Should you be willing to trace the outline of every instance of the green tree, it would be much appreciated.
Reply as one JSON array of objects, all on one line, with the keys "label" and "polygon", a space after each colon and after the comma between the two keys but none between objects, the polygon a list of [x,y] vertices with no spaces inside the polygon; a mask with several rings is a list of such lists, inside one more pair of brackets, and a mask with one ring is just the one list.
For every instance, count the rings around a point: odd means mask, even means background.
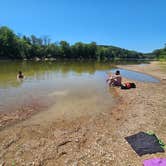
[{"label": "green tree", "polygon": [[60,41],[60,47],[62,55],[62,58],[69,58],[71,53],[71,51],[69,43],[65,41]]},{"label": "green tree", "polygon": [[[94,42],[87,44],[80,42],[78,42],[71,46],[68,42],[62,40],[59,44],[51,43],[51,39],[47,36],[45,36],[41,38],[34,35],[28,36],[16,35],[12,30],[7,27],[3,26],[4,27],[0,27],[0,59],[4,58],[13,59],[32,59],[37,57],[41,59],[49,58],[68,59],[83,59],[104,60],[108,60],[116,58],[122,58],[120,59],[129,58],[142,58],[149,57],[149,53],[148,55],[144,55],[135,51],[131,51],[117,47],[112,46],[98,45]],[[165,57],[166,53],[166,49],[165,47],[162,49],[160,49],[153,52],[154,55],[159,58],[161,57]]]}]

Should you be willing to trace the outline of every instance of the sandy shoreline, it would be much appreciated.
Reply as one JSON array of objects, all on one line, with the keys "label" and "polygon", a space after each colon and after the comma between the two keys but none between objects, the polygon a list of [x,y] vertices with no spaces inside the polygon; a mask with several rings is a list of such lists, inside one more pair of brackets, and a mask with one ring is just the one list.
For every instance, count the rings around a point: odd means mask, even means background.
[{"label": "sandy shoreline", "polygon": [[95,116],[83,116],[78,118],[73,121],[64,121],[60,119],[44,126],[39,124],[31,125],[20,123],[0,131],[0,164],[9,165],[13,163],[16,165],[46,165],[50,166],[69,165],[96,165],[129,166],[140,166],[143,160],[151,158],[156,156],[161,157],[165,157],[166,153],[161,153],[139,157],[131,148],[124,138],[125,137],[140,131],[154,131],[160,139],[162,139],[166,144],[166,87],[165,74],[157,63],[156,61],[150,64],[142,66],[137,65],[119,66],[123,68],[137,71],[149,74],[156,77],[161,80],[160,83],[143,83],[134,81],[137,85],[137,89],[125,90],[115,89],[115,93],[119,100],[119,106],[111,110],[98,114]]}]

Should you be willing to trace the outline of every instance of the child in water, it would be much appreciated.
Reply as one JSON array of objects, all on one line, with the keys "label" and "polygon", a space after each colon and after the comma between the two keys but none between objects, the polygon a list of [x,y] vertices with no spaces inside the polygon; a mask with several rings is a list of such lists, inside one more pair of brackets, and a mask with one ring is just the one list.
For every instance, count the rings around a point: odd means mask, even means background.
[{"label": "child in water", "polygon": [[122,76],[121,78],[120,72],[121,71],[117,70],[114,75],[112,75],[110,74],[108,79],[107,80],[107,81],[110,87],[111,86],[121,86],[122,80]]},{"label": "child in water", "polygon": [[24,79],[24,75],[23,75],[22,71],[19,71],[17,75],[17,79],[20,79],[18,80],[23,79]]}]

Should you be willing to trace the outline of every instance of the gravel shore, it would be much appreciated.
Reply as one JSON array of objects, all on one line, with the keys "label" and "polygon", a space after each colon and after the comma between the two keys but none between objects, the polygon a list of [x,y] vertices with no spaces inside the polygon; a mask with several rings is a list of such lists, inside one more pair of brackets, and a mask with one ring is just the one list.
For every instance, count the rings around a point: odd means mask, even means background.
[{"label": "gravel shore", "polygon": [[[166,143],[166,77],[165,72],[157,61],[146,65],[132,65],[118,66],[120,67],[145,73],[153,76],[159,79],[160,83],[146,83],[134,81],[137,85],[137,89],[123,90],[119,88],[110,89],[110,92],[114,94],[117,98],[118,102],[117,106],[112,108],[113,109],[94,115],[96,116],[90,115],[82,116],[69,120],[58,119],[50,123],[42,124],[34,124],[28,123],[29,119],[24,122],[19,122],[21,123],[11,125],[0,131],[0,165],[9,166],[7,165],[28,166],[56,166],[64,165],[68,166],[85,165],[91,166],[95,165],[118,166],[141,166],[144,159],[148,159],[154,157],[165,157],[166,153],[160,153],[139,157],[132,149],[129,144],[125,141],[124,137],[134,134],[140,131],[154,131],[158,137]],[[128,81],[125,77],[123,81]]]}]

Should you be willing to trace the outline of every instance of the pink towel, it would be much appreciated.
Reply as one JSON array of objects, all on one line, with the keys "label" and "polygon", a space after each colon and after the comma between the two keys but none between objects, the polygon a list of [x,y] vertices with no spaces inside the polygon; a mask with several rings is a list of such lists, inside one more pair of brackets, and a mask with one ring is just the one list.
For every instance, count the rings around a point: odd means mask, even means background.
[{"label": "pink towel", "polygon": [[144,166],[166,166],[166,158],[152,158],[154,159],[144,160],[143,162]]}]

